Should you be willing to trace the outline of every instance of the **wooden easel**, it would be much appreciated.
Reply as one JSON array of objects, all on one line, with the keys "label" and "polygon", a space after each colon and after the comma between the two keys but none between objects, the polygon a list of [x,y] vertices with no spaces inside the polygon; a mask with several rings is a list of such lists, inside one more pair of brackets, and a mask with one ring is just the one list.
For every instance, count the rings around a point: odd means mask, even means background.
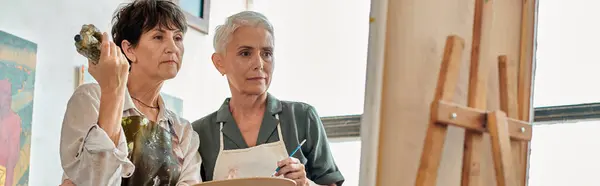
[{"label": "wooden easel", "polygon": [[[517,113],[517,109],[516,92],[508,89],[510,83],[518,83],[509,80],[509,70],[505,56],[498,57],[499,62],[501,99],[502,111],[489,111],[473,108],[472,104],[476,106],[478,101],[487,101],[478,98],[472,91],[478,89],[472,87],[486,84],[480,82],[475,84],[471,83],[469,90],[469,106],[458,105],[452,102],[460,71],[461,57],[464,47],[464,40],[457,36],[449,36],[447,39],[434,100],[431,105],[431,115],[416,181],[416,186],[435,186],[448,124],[466,129],[466,133],[480,136],[469,140],[476,141],[471,144],[481,144],[483,133],[489,133],[491,138],[493,159],[498,186],[516,186],[517,182],[511,150],[511,140],[526,141],[531,141],[531,127],[528,123],[508,117],[506,113]],[[465,181],[464,173],[465,169],[463,167],[463,185],[481,185],[481,184]],[[470,78],[471,82],[477,82],[478,77],[472,72]],[[468,144],[464,148],[470,148]],[[462,164],[469,165],[471,162]],[[464,143],[468,143],[466,138]],[[473,63],[470,65],[479,65]]]}]

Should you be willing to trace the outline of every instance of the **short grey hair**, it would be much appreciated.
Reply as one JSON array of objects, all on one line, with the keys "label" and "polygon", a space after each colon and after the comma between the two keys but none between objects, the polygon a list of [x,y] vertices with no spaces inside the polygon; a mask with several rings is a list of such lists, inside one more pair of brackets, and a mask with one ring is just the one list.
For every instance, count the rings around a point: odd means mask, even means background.
[{"label": "short grey hair", "polygon": [[226,46],[230,40],[231,35],[240,27],[245,26],[260,26],[267,30],[271,35],[274,39],[274,31],[273,26],[267,18],[262,14],[257,12],[251,11],[243,11],[236,14],[230,16],[226,19],[225,23],[216,27],[215,33],[213,41],[213,47],[217,53],[225,52]]}]

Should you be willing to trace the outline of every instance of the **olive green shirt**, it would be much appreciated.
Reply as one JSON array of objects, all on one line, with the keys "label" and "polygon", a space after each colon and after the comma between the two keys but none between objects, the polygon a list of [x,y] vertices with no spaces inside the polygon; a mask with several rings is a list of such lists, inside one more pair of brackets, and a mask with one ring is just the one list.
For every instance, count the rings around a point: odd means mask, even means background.
[{"label": "olive green shirt", "polygon": [[[300,150],[293,156],[300,160],[305,166],[307,178],[320,185],[326,185],[334,183],[341,186],[344,181],[344,178],[335,163],[329,146],[325,130],[320,118],[314,108],[309,104],[297,102],[280,101],[268,93],[266,109],[257,139],[257,145],[279,141],[276,114],[279,114],[280,122],[280,127],[287,151],[290,153],[297,147],[299,143],[305,139],[307,140]],[[223,142],[225,150],[239,149],[248,148],[235,121],[229,109],[229,98],[224,101],[219,110],[192,123],[193,128],[199,135],[200,140],[199,152],[202,158],[202,169],[201,173],[204,181],[209,181],[213,180],[213,172],[220,147],[220,123],[223,122]],[[277,169],[274,163],[273,170]]]}]

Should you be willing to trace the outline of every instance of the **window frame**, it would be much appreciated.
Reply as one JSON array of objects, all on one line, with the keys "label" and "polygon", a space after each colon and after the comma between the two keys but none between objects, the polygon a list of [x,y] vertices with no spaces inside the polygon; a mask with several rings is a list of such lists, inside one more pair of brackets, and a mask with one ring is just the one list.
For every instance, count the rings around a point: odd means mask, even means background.
[{"label": "window frame", "polygon": [[[596,120],[600,119],[600,102],[590,103],[541,107],[534,108],[534,120],[533,125],[541,125],[572,122],[577,121]],[[328,138],[337,138],[360,137],[361,115],[348,115],[344,116],[320,117],[325,128]]]}]

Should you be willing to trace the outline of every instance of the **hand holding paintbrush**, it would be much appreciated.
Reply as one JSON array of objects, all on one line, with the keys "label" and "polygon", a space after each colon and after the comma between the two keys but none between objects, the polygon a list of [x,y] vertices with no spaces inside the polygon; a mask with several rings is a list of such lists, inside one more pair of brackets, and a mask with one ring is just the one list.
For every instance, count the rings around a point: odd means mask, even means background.
[{"label": "hand holding paintbrush", "polygon": [[297,184],[298,185],[305,185],[309,183],[309,181],[307,177],[306,176],[306,171],[303,169],[305,168],[303,164],[297,159],[293,157],[295,153],[299,151],[304,143],[306,142],[306,139],[304,139],[289,156],[287,159],[278,162],[278,166],[272,176],[277,176],[284,175],[284,177],[290,179],[294,180]]}]

